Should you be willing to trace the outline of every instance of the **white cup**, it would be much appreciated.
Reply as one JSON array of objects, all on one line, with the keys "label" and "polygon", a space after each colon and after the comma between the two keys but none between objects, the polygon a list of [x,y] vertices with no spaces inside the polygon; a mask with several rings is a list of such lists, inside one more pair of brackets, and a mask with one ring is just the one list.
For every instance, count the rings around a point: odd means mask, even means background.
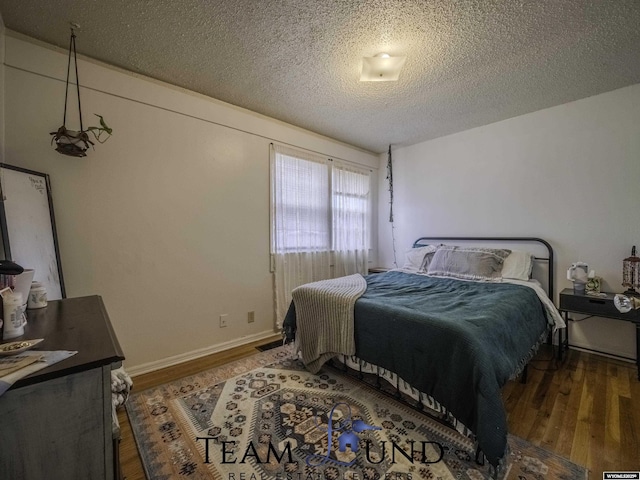
[{"label": "white cup", "polygon": [[23,306],[26,307],[29,296],[29,292],[31,287],[34,276],[35,270],[25,268],[25,270],[20,274],[14,277],[14,281],[15,283],[13,289],[15,294],[20,293],[22,296]]},{"label": "white cup", "polygon": [[30,309],[35,309],[42,308],[47,306],[47,297],[46,288],[39,282],[32,282],[31,288],[29,292],[27,308]]},{"label": "white cup", "polygon": [[10,339],[24,335],[24,327],[27,323],[24,313],[22,294],[13,292],[13,294],[5,296],[3,299],[3,315],[4,319],[3,334],[3,339]]}]

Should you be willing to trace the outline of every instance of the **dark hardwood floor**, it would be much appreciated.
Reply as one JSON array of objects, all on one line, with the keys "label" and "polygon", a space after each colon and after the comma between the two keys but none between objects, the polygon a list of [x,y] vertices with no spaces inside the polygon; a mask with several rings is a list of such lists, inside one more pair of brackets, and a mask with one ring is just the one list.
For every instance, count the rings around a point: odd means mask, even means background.
[{"label": "dark hardwood floor", "polygon": [[593,354],[570,350],[564,362],[558,367],[548,348],[542,349],[530,366],[528,383],[509,382],[502,391],[508,415],[510,432],[535,444],[566,457],[590,469],[590,478],[602,478],[602,472],[609,470],[640,470],[640,386],[635,365]]},{"label": "dark hardwood floor", "polygon": [[[549,346],[544,346],[530,364],[527,384],[523,384],[516,380],[508,383],[503,390],[503,397],[508,414],[509,428],[511,433],[587,467],[592,479],[602,478],[602,471],[617,470],[640,471],[640,383],[637,379],[636,365],[592,354],[570,350],[562,365],[558,365]],[[134,389],[141,390],[186,376],[257,353],[256,347],[274,341],[275,337],[134,378]],[[127,480],[145,480],[144,473],[126,414],[122,408],[118,413],[122,434],[120,450],[122,470]]]}]

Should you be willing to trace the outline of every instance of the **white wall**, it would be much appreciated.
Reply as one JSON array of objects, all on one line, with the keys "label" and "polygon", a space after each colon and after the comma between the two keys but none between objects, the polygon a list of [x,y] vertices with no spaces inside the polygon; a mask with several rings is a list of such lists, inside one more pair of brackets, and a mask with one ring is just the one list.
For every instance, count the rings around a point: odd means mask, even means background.
[{"label": "white wall", "polygon": [[4,65],[5,55],[5,28],[1,14],[0,15],[0,163],[4,162],[4,89],[4,73],[5,69]]},{"label": "white wall", "polygon": [[[414,239],[423,235],[537,236],[547,239],[553,246],[556,254],[557,290],[572,286],[565,278],[567,266],[578,260],[587,262],[605,281],[604,288],[609,291],[622,291],[621,282],[622,259],[630,254],[632,245],[640,245],[640,84],[419,144],[393,149],[396,241],[399,264]],[[570,335],[572,344],[630,357],[635,357],[635,335],[633,325],[627,322],[592,318],[571,325]],[[393,257],[388,218],[388,187],[385,180],[386,155],[381,155],[379,175],[379,252],[381,265],[392,265]]]},{"label": "white wall", "polygon": [[[131,371],[140,371],[252,338],[273,333],[274,317],[272,278],[269,268],[269,144],[272,139],[377,168],[376,156],[286,124],[195,94],[87,61],[78,62],[85,126],[96,123],[92,113],[102,114],[114,131],[113,137],[81,159],[56,154],[48,136],[62,124],[67,55],[9,32],[6,37],[6,162],[50,174],[60,247],[68,297],[102,294]],[[229,314],[229,327],[219,328],[219,314]],[[247,312],[255,310],[255,323],[247,324]],[[78,126],[68,121],[69,128]]]}]

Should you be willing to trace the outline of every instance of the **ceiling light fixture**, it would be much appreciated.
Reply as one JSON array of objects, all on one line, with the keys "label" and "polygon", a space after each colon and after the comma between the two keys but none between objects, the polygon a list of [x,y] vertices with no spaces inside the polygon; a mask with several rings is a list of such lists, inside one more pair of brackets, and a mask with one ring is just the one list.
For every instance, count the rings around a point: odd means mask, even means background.
[{"label": "ceiling light fixture", "polygon": [[406,56],[393,57],[386,53],[380,53],[373,57],[363,57],[362,71],[360,77],[360,81],[397,81],[401,70],[406,60]]}]

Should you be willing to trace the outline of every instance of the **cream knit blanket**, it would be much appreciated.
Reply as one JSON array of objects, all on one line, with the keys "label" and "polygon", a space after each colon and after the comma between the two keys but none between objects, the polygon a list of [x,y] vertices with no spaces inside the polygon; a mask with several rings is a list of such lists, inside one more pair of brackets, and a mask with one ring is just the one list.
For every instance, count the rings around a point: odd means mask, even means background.
[{"label": "cream knit blanket", "polygon": [[296,335],[296,346],[307,369],[313,373],[317,373],[326,361],[339,354],[350,355],[355,355],[354,324],[354,306],[357,299],[366,291],[367,285],[363,276],[358,274],[306,284],[292,290],[292,297],[295,305],[297,330]]}]

